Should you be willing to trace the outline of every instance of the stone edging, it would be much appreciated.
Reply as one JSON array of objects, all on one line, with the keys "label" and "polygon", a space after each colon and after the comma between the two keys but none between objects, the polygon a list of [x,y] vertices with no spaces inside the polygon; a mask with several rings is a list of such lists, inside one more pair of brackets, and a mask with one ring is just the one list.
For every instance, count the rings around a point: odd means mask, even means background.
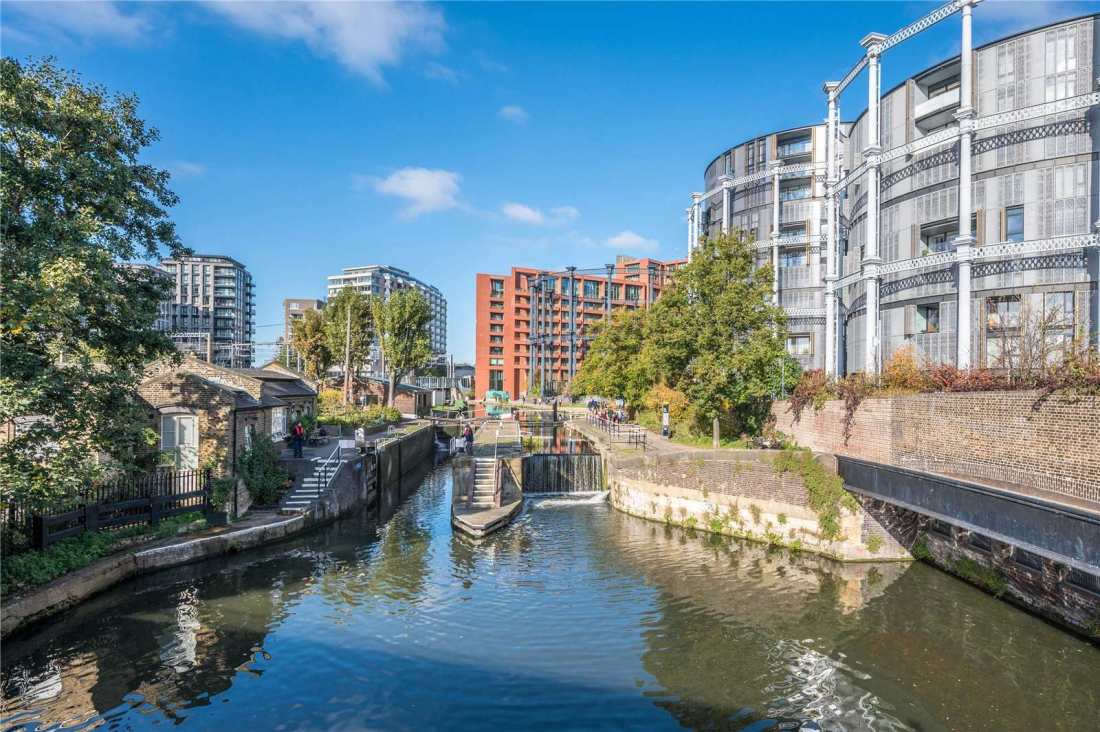
[{"label": "stone edging", "polygon": [[275,542],[301,532],[311,525],[303,514],[274,522],[233,530],[223,533],[146,548],[139,547],[103,558],[30,591],[4,604],[3,616],[0,620],[0,636],[5,638],[32,623],[71,607],[123,581],[139,575]]}]

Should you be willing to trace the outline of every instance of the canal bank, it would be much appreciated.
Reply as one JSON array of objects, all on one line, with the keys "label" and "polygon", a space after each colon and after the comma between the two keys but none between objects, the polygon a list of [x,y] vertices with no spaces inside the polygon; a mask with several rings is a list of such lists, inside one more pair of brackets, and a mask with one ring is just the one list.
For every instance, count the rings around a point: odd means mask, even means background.
[{"label": "canal bank", "polygon": [[827,480],[837,472],[829,456],[804,456],[776,450],[693,450],[652,438],[647,452],[615,447],[601,431],[577,419],[569,425],[590,439],[602,454],[610,503],[619,510],[647,520],[809,552],[844,561],[910,561],[912,555],[878,521]]},{"label": "canal bank", "polygon": [[378,509],[361,507],[339,520],[275,544],[151,574],[105,592],[35,633],[6,642],[2,669],[5,727],[45,728],[63,724],[130,729],[521,729],[777,729],[779,722],[850,732],[977,730],[1073,732],[1091,727],[1100,709],[1100,651],[921,563],[839,563],[812,555],[639,519],[600,504],[559,498],[531,501],[512,525],[476,544],[454,536],[450,525],[451,469],[445,464],[418,481],[382,491]]},{"label": "canal bank", "polygon": [[[7,638],[78,604],[115,585],[137,576],[272,544],[332,522],[363,505],[376,502],[380,488],[400,482],[401,478],[429,464],[434,454],[433,429],[424,426],[382,444],[376,455],[358,455],[341,460],[335,468],[329,484],[310,505],[293,515],[283,515],[275,511],[256,511],[230,526],[212,527],[196,533],[139,546],[103,558],[45,584],[4,600],[0,623],[0,637]],[[314,470],[313,461],[282,461],[292,477],[298,479]]]}]

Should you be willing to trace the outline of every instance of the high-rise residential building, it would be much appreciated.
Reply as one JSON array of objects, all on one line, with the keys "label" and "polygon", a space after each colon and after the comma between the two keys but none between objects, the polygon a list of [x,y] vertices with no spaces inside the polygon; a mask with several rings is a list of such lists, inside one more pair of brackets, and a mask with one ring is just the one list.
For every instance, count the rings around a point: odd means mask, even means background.
[{"label": "high-rise residential building", "polygon": [[[704,193],[693,194],[689,213],[688,252],[702,235],[737,227],[755,237],[762,260],[777,264],[776,299],[790,314],[789,349],[807,366],[824,368],[829,373],[877,372],[897,349],[911,347],[919,360],[968,367],[1005,368],[1021,355],[1021,343],[1041,334],[1053,359],[1071,342],[1100,348],[1100,94],[1098,84],[1100,13],[1059,21],[973,48],[972,22],[980,22],[986,4],[955,0],[891,35],[868,33],[858,61],[842,80],[824,84],[827,123],[763,136],[724,152],[706,168]],[[879,69],[897,43],[913,44],[925,28],[952,20],[959,23],[962,53],[921,71],[882,93]],[[841,122],[842,95],[848,89],[865,109],[851,122]]]},{"label": "high-rise residential building", "polygon": [[567,268],[561,272],[514,266],[509,274],[476,274],[475,390],[478,397],[484,397],[487,391],[503,391],[514,397],[527,393],[531,384],[542,394],[557,394],[564,390],[583,361],[591,334],[590,326],[617,311],[643,308],[654,302],[669,283],[673,272],[687,260],[664,261],[618,256],[615,263],[596,269]]},{"label": "high-rise residential building", "polygon": [[169,334],[180,350],[192,352],[216,365],[232,368],[251,367],[253,358],[255,325],[254,287],[252,278],[243,264],[227,256],[201,254],[164,260],[161,265],[173,282],[168,305]]},{"label": "high-rise residential building", "polygon": [[281,347],[285,345],[287,349],[279,348],[277,353],[281,353],[286,360],[285,365],[290,368],[298,368],[298,354],[290,344],[290,334],[296,320],[303,318],[309,310],[319,310],[324,308],[324,301],[315,297],[289,297],[283,300],[283,336],[278,344]]},{"label": "high-rise residential building", "polygon": [[[404,270],[386,265],[369,265],[358,267],[344,268],[341,274],[328,277],[327,293],[329,300],[340,290],[346,287],[353,287],[362,294],[386,300],[395,291],[410,288],[418,290],[424,297],[430,306],[432,317],[429,330],[432,351],[439,356],[447,352],[447,302],[439,289],[414,277]],[[377,345],[373,347],[371,370],[377,373],[381,372],[381,357]]]}]

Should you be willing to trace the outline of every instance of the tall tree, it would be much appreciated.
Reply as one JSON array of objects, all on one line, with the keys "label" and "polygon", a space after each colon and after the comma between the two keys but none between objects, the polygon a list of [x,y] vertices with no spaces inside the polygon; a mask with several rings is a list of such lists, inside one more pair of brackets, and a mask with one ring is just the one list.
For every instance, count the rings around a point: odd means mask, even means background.
[{"label": "tall tree", "polygon": [[673,284],[649,310],[617,315],[610,324],[602,325],[574,382],[573,392],[624,398],[633,408],[642,408],[653,387],[660,384],[665,393],[686,395],[697,431],[707,433],[713,418],[718,417],[726,434],[758,431],[766,417],[772,396],[778,392],[782,378],[793,384],[800,369],[785,350],[785,313],[771,301],[773,271],[770,265],[755,267],[752,243],[737,233],[703,240],[687,266],[676,271]]},{"label": "tall tree", "polygon": [[[345,375],[344,404],[350,397],[350,386],[356,374],[369,362],[372,342],[374,338],[374,324],[372,316],[372,299],[352,288],[348,287],[340,290],[329,300],[323,311],[324,344],[333,362],[339,364]],[[315,352],[314,357],[318,359],[323,358],[323,353]]]},{"label": "tall tree", "polygon": [[306,375],[315,380],[322,379],[333,362],[333,354],[329,347],[326,335],[324,310],[306,310],[302,317],[293,321],[291,328],[290,347],[301,357]]},{"label": "tall tree", "polygon": [[773,268],[769,265],[754,267],[755,252],[752,242],[739,232],[705,239],[694,253],[691,262],[676,272],[674,284],[647,313],[645,342],[641,358],[661,382],[689,396],[700,429],[704,431],[714,417],[721,419],[724,431],[733,435],[758,432],[767,415],[772,397],[779,392],[781,379],[793,384],[800,370],[796,362],[785,352],[786,316],[782,308],[772,302]]},{"label": "tall tree", "polygon": [[597,323],[594,328],[595,336],[580,368],[570,386],[571,393],[575,395],[601,395],[614,398],[622,398],[629,404],[636,405],[640,403],[651,383],[651,379],[640,357],[643,344],[645,323],[645,310],[628,310],[615,313],[611,319]]},{"label": "tall tree", "polygon": [[388,383],[386,404],[392,407],[398,381],[413,370],[427,364],[432,356],[428,329],[431,319],[431,310],[427,301],[420,292],[412,289],[403,289],[391,294],[385,301],[374,299],[372,307],[380,346],[384,360]]},{"label": "tall tree", "polygon": [[0,238],[4,270],[0,283],[0,347],[3,353],[3,372],[0,378],[0,420],[14,436],[0,443],[0,483],[3,496],[41,502],[78,492],[96,473],[97,452],[128,465],[149,434],[135,391],[144,364],[174,351],[169,340],[152,329],[158,303],[165,297],[167,282],[152,268],[122,266],[125,261],[184,254],[167,210],[178,201],[168,187],[169,174],[139,161],[140,152],[160,136],[137,115],[138,101],[134,95],[111,95],[102,87],[86,85],[73,73],[59,69],[50,61],[24,64],[7,57],[0,61],[0,164],[3,180]]}]

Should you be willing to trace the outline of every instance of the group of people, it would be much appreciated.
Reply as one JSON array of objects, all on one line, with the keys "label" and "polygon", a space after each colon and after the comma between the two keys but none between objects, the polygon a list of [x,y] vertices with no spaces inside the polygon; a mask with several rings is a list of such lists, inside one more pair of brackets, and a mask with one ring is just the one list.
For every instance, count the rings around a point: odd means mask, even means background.
[{"label": "group of people", "polygon": [[587,407],[590,414],[600,419],[608,421],[615,424],[627,423],[627,415],[622,400],[618,400],[618,404],[604,403],[598,399],[594,398],[587,403]]}]

